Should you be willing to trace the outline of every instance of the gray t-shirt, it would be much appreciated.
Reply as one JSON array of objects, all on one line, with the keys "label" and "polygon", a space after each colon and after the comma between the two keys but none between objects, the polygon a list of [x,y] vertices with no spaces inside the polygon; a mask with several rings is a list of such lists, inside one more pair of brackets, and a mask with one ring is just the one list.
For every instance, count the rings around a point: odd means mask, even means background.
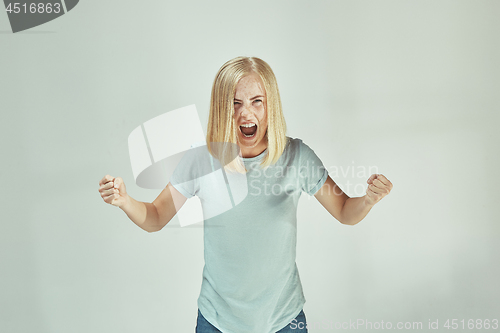
[{"label": "gray t-shirt", "polygon": [[206,320],[224,333],[255,333],[276,332],[289,324],[303,308],[305,301],[296,262],[296,220],[297,204],[302,191],[314,195],[326,181],[328,173],[314,151],[299,139],[287,137],[287,145],[278,162],[263,170],[259,165],[268,150],[255,157],[242,159],[249,173],[236,175],[224,171],[216,159],[212,158],[205,146],[205,152],[184,156],[171,177],[171,184],[187,198],[197,195],[200,199],[204,214],[204,253],[205,263],[198,307]]}]

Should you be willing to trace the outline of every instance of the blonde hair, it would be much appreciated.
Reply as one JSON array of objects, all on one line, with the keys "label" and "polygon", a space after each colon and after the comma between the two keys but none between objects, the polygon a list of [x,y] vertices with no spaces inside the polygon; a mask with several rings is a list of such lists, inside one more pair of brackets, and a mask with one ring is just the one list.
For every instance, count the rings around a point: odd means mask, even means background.
[{"label": "blonde hair", "polygon": [[268,125],[266,135],[268,143],[267,153],[260,165],[264,168],[276,163],[284,151],[286,144],[286,125],[284,117],[276,78],[270,66],[264,61],[255,57],[237,57],[225,63],[219,70],[214,80],[211,94],[210,109],[206,141],[209,152],[230,170],[244,173],[246,170],[240,156],[235,157],[237,146],[236,125],[234,121],[234,98],[236,87],[241,78],[254,73],[260,77],[264,85],[267,98],[267,121]]}]

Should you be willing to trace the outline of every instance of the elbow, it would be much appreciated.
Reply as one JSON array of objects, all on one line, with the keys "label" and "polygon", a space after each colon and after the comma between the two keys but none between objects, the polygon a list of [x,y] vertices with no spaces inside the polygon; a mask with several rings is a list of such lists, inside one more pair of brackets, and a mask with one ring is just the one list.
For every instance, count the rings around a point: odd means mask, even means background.
[{"label": "elbow", "polygon": [[351,223],[341,222],[342,224],[352,226],[356,225],[358,222]]},{"label": "elbow", "polygon": [[147,227],[143,229],[149,233],[151,233],[159,231],[168,223],[170,219],[166,222],[164,216],[162,216],[161,211],[156,206],[153,201],[152,206],[154,209],[154,218],[149,221],[150,222]]},{"label": "elbow", "polygon": [[149,232],[147,233],[152,233],[160,231],[165,226],[163,225],[157,225],[159,226],[152,227],[145,231]]},{"label": "elbow", "polygon": [[345,225],[351,225],[351,226],[355,225],[361,221],[362,220],[353,220],[341,219],[343,220],[339,220],[339,222]]},{"label": "elbow", "polygon": [[154,229],[148,229],[144,228],[142,229],[148,233],[152,233],[158,231]]},{"label": "elbow", "polygon": [[151,226],[147,228],[144,228],[142,229],[149,233],[152,233],[160,231],[162,228],[163,227],[155,226]]}]

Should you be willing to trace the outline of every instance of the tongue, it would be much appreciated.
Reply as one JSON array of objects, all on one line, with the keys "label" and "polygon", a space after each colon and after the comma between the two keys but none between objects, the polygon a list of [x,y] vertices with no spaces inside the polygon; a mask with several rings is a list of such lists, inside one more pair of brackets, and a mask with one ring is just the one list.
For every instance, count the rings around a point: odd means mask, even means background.
[{"label": "tongue", "polygon": [[252,135],[256,132],[257,126],[253,126],[251,127],[240,127],[241,131],[246,135]]}]

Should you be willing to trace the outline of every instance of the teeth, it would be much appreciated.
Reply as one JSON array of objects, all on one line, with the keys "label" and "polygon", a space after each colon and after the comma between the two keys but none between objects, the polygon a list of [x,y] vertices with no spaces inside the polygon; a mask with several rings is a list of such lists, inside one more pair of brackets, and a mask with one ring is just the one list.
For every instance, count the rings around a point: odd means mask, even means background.
[{"label": "teeth", "polygon": [[244,124],[240,126],[243,127],[248,127],[246,128],[255,126],[257,125],[252,123],[250,124]]}]

